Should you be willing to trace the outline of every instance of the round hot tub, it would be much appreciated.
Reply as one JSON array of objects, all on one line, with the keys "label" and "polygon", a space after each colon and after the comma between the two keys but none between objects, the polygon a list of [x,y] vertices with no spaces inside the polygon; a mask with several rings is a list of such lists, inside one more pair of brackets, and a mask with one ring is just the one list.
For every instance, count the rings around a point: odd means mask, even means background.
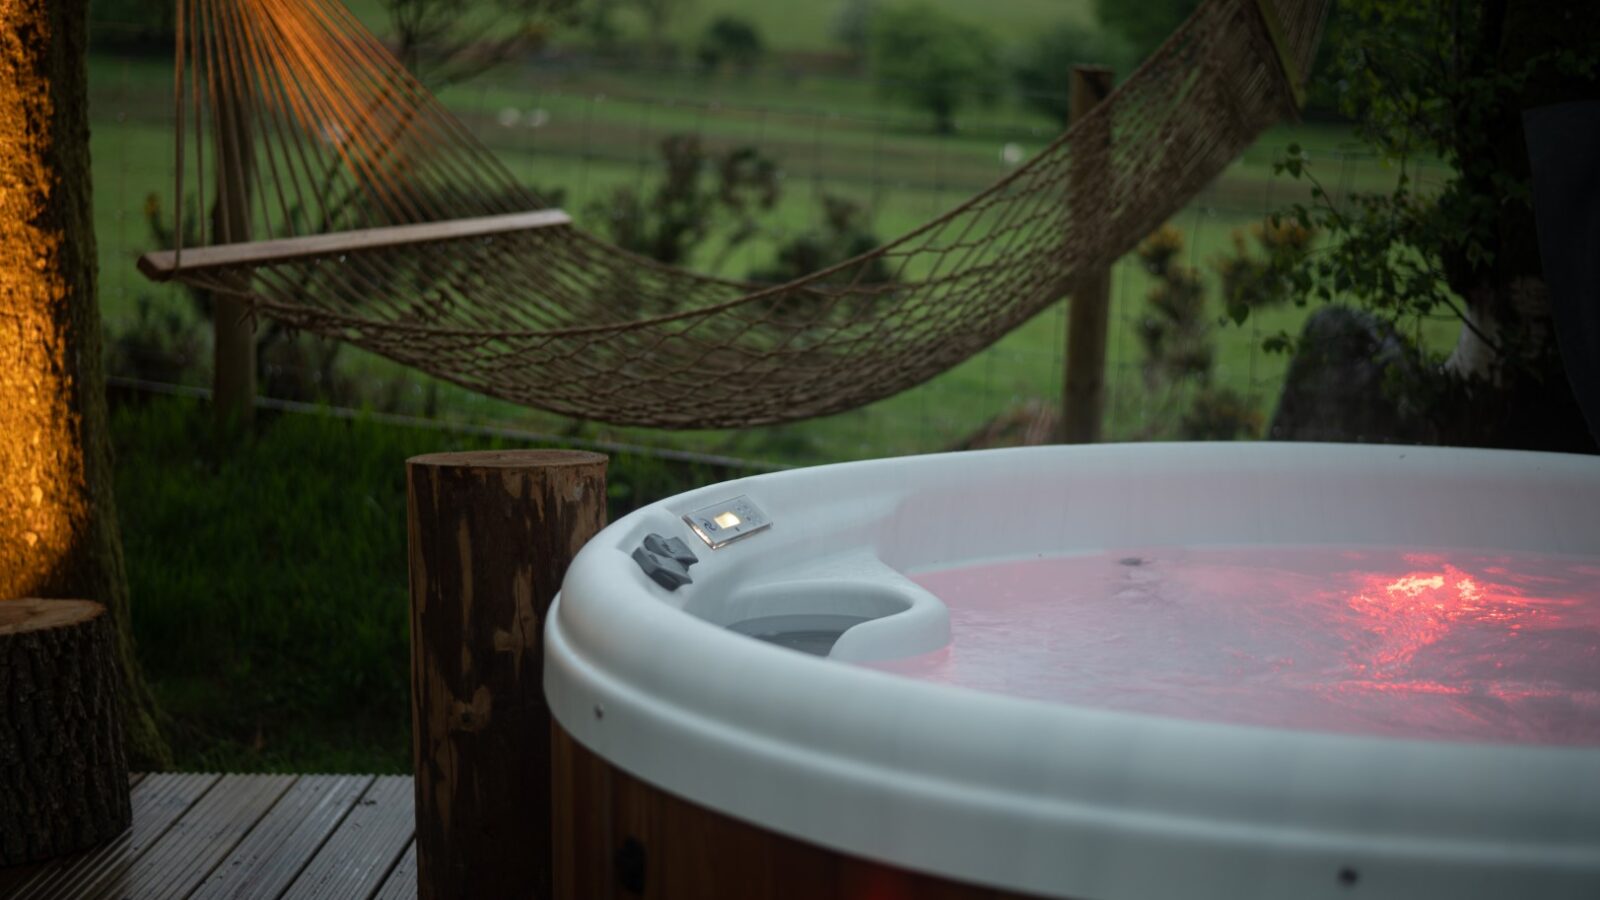
[{"label": "round hot tub", "polygon": [[796,470],[709,486],[641,509],[606,528],[575,559],[546,625],[546,690],[555,718],[557,882],[566,897],[825,898],[1039,897],[1120,900],[1155,898],[1594,898],[1600,895],[1600,458],[1435,448],[1266,444],[1059,447],[941,455]]}]

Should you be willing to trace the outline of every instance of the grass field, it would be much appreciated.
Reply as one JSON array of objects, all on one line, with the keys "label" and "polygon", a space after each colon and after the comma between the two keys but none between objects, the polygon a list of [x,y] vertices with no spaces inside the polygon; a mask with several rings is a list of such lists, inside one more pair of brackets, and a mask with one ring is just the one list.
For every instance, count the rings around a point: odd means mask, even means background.
[{"label": "grass field", "polygon": [[[752,23],[769,47],[778,51],[816,53],[840,49],[833,35],[833,23],[846,0],[807,3],[788,0],[694,0],[680,5],[681,12],[672,17],[667,28],[667,38],[679,46],[692,47],[708,23],[722,16],[734,16]],[[1022,42],[1044,28],[1066,21],[1088,26],[1093,24],[1092,0],[985,0],[981,7],[966,0],[920,0],[927,5],[989,29],[1001,43]],[[383,7],[375,0],[352,0],[347,4],[368,27],[380,32],[387,26]],[[623,8],[614,19],[623,37],[641,39],[647,35],[647,24],[635,10]]]},{"label": "grass field", "polygon": [[[174,720],[169,732],[181,768],[221,770],[408,771],[409,705],[404,460],[424,452],[503,448],[506,441],[303,414],[264,415],[253,441],[218,440],[207,406],[186,399],[119,402],[113,414],[113,441],[118,450],[116,486],[139,651],[163,709]],[[644,503],[729,475],[726,471],[623,453],[612,455],[608,476],[614,518]]]}]

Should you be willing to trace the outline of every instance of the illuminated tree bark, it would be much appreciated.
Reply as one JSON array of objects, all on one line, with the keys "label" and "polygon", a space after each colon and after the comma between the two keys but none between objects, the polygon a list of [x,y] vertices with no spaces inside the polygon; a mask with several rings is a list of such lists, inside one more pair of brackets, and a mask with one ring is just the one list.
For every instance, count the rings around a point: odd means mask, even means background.
[{"label": "illuminated tree bark", "polygon": [[155,724],[154,705],[137,664],[131,636],[126,578],[112,490],[112,452],[109,442],[99,315],[95,296],[96,252],[92,222],[86,84],[86,0],[0,0],[0,601],[26,596],[92,598],[108,607],[116,629],[115,649],[123,674],[129,751],[136,765],[160,765],[169,757]]}]

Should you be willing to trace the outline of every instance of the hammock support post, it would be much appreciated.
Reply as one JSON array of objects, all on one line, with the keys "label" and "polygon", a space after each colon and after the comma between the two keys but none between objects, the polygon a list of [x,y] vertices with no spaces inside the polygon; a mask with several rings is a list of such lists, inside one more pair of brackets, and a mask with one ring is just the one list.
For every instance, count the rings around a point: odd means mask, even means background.
[{"label": "hammock support post", "polygon": [[[216,89],[215,137],[217,168],[217,190],[211,231],[225,243],[246,243],[250,241],[250,185],[253,177],[254,153],[246,105],[249,101],[234,83],[226,82]],[[236,293],[210,292],[214,333],[213,404],[218,425],[241,424],[248,426],[253,420],[256,385],[256,347],[253,321],[248,303]],[[234,274],[228,279],[237,284],[240,293],[248,284],[248,278]]]},{"label": "hammock support post", "polygon": [[[1108,267],[1082,273],[1069,300],[1060,437],[1062,443],[1092,443],[1101,440],[1104,405],[1105,361],[1109,322],[1110,282]],[[1105,163],[1110,159],[1110,123],[1102,116],[1092,143],[1103,146],[1105,152],[1085,155],[1071,173],[1069,204],[1073,210],[1103,208],[1097,194],[1104,191],[1110,174]],[[1077,65],[1070,70],[1069,119],[1074,126],[1110,94],[1115,84],[1111,68]],[[1084,226],[1094,228],[1096,223],[1079,220]]]},{"label": "hammock support post", "polygon": [[419,900],[470,900],[475,897],[550,900],[552,887],[551,717],[542,686],[544,620],[574,554],[606,524],[606,456],[582,451],[512,450],[422,455],[407,461],[415,832]]}]

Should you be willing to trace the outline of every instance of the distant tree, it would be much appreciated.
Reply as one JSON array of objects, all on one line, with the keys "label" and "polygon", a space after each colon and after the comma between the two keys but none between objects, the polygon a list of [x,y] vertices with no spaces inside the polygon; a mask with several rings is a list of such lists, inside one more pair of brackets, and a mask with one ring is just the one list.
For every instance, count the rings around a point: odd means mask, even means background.
[{"label": "distant tree", "polygon": [[614,49],[621,35],[621,31],[614,18],[616,12],[623,4],[624,0],[586,0],[579,5],[575,25],[588,39],[595,49],[605,52]]},{"label": "distant tree", "polygon": [[672,47],[669,35],[669,30],[672,20],[694,4],[694,0],[632,0],[633,4],[644,17],[651,46],[658,62],[666,62],[671,55]]},{"label": "distant tree", "polygon": [[855,61],[859,63],[865,60],[870,49],[872,21],[879,9],[878,0],[844,0],[837,10],[831,22],[831,34],[834,40],[846,48]]},{"label": "distant tree", "polygon": [[696,53],[697,59],[702,69],[709,72],[717,70],[725,64],[740,72],[749,72],[758,64],[766,49],[763,39],[755,26],[746,20],[732,16],[723,15],[718,17],[707,26],[699,42]]},{"label": "distant tree", "polygon": [[1200,5],[1200,0],[1094,0],[1095,16],[1100,25],[1120,37],[1130,49],[1134,61],[1142,60],[1160,45]]},{"label": "distant tree", "polygon": [[1115,33],[1095,30],[1073,22],[1064,22],[1037,35],[1013,61],[1011,74],[1015,85],[1025,103],[1030,107],[1065,124],[1069,118],[1068,89],[1068,72],[1074,64],[1105,65],[1119,75],[1131,68],[1132,53],[1127,44]]},{"label": "distant tree", "polygon": [[918,4],[881,11],[873,18],[871,31],[872,65],[886,92],[903,97],[931,114],[940,133],[953,132],[955,112],[966,99],[993,94],[999,83],[999,64],[991,36],[980,27],[949,15],[930,5]]}]

